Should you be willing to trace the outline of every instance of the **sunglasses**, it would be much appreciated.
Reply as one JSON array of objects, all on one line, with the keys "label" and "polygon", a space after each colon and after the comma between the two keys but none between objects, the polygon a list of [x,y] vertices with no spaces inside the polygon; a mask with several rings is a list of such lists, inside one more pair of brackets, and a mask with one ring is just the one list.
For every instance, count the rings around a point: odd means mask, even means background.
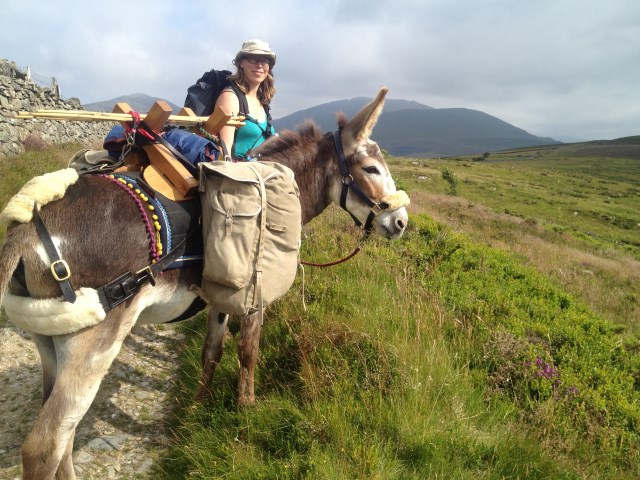
[{"label": "sunglasses", "polygon": [[272,60],[266,57],[244,57],[244,59],[253,65],[257,65],[259,64],[263,66],[264,67],[271,67],[272,65]]}]

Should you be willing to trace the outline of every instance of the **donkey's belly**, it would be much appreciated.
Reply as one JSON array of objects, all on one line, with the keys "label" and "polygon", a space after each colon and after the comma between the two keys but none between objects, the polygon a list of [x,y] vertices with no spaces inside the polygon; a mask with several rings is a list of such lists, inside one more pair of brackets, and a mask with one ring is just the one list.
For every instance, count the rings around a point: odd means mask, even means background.
[{"label": "donkey's belly", "polygon": [[156,287],[151,287],[144,293],[146,306],[141,313],[137,322],[143,324],[148,323],[166,323],[180,317],[191,305],[198,296],[184,287],[178,287],[158,284]]}]

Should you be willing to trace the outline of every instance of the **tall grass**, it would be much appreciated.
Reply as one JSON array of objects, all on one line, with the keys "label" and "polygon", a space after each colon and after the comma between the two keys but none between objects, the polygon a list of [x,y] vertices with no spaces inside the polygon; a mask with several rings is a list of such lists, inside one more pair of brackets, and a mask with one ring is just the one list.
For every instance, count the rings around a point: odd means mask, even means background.
[{"label": "tall grass", "polygon": [[[78,144],[65,144],[55,146],[45,150],[39,148],[27,150],[18,156],[4,158],[0,159],[0,206],[4,206],[8,201],[27,181],[36,176],[66,167],[73,154],[83,147]],[[0,232],[0,243],[4,238],[4,228]]]}]

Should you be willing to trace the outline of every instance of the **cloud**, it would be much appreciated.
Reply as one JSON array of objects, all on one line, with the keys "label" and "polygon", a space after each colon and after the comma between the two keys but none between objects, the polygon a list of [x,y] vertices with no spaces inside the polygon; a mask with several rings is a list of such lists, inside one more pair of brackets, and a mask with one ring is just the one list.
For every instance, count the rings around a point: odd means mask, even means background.
[{"label": "cloud", "polygon": [[180,105],[189,85],[210,68],[232,68],[231,61],[244,39],[260,37],[270,42],[279,57],[274,71],[278,90],[272,107],[276,117],[329,101],[360,96],[373,96],[381,85],[390,87],[390,97],[414,100],[438,108],[461,107],[481,110],[537,135],[557,137],[612,138],[640,133],[640,93],[636,85],[640,70],[637,54],[640,44],[640,3],[634,0],[618,0],[606,3],[589,0],[543,0],[532,2],[505,0],[348,0],[327,0],[322,2],[225,0],[214,2],[197,0],[183,4],[166,0],[129,2],[113,0],[107,4],[74,0],[66,2],[38,2],[34,0],[5,0],[3,4],[2,55],[22,66],[30,65],[34,72],[56,77],[65,96],[75,96],[87,103],[139,92],[162,97]]}]

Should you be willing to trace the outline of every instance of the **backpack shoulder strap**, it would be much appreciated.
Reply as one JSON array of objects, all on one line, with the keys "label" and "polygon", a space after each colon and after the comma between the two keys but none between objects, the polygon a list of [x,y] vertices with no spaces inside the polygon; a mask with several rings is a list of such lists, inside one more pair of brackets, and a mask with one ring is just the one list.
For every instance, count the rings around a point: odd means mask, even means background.
[{"label": "backpack shoulder strap", "polygon": [[[247,100],[245,95],[233,81],[229,85],[234,92],[238,98],[240,106],[240,114],[249,115],[249,109]],[[267,123],[266,128],[263,132],[264,138],[269,138],[272,134],[272,124],[271,126],[272,118],[270,112],[270,104],[263,105],[266,115],[267,119]]]},{"label": "backpack shoulder strap", "polygon": [[261,199],[260,224],[260,232],[258,242],[258,247],[257,258],[255,262],[256,274],[256,287],[254,292],[253,305],[259,304],[259,317],[262,325],[264,322],[263,314],[264,310],[263,291],[262,284],[263,262],[265,247],[267,208],[267,195],[264,177],[260,173],[256,166],[249,163],[247,165],[254,173],[258,179]]},{"label": "backpack shoulder strap", "polygon": [[249,111],[248,103],[245,95],[235,83],[235,82],[231,81],[229,86],[234,92],[238,98],[239,102],[239,110],[240,108],[239,114],[248,115]]},{"label": "backpack shoulder strap", "polygon": [[270,106],[271,105],[268,104],[264,105],[265,113],[266,111],[267,121],[266,130],[264,134],[265,138],[269,138],[272,134],[272,124],[271,126],[272,118],[270,112]]}]

